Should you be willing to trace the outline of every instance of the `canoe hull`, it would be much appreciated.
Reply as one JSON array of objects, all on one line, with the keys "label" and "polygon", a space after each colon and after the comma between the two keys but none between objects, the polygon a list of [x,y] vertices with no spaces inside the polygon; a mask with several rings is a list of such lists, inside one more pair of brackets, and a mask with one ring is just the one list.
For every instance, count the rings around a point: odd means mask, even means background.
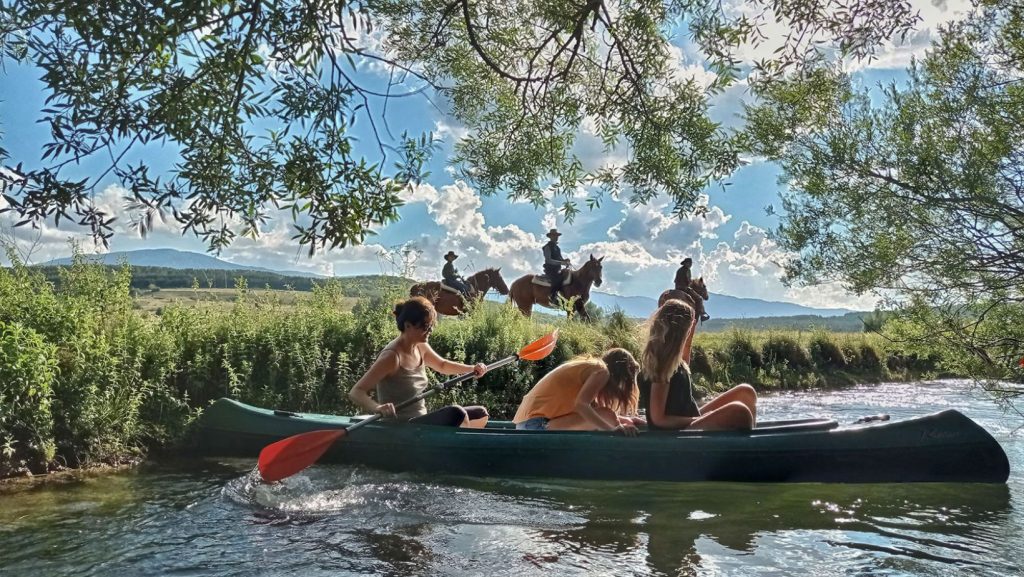
[{"label": "canoe hull", "polygon": [[[483,430],[375,422],[332,446],[320,461],[364,465],[385,470],[495,477],[540,477],[609,480],[693,482],[706,481],[758,482],[971,482],[1004,483],[1010,470],[1005,452],[984,429],[957,411],[949,410],[903,421],[835,429],[835,421],[785,425],[753,432],[643,432],[635,439],[599,432],[516,431],[500,424]],[[341,428],[355,421],[346,417],[304,414],[287,416],[222,398],[203,413],[196,436],[201,452],[212,455],[256,457],[263,446],[294,434],[315,430]]]}]

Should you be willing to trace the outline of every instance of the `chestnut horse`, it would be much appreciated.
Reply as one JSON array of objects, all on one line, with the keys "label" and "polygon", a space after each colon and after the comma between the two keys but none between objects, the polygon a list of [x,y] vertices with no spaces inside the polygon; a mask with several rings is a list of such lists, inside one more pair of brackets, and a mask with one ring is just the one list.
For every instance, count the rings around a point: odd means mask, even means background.
[{"label": "chestnut horse", "polygon": [[[572,273],[572,280],[561,287],[560,292],[561,296],[568,300],[575,297],[574,310],[583,320],[590,320],[585,308],[585,304],[589,300],[591,285],[600,286],[602,282],[602,262],[604,257],[596,258],[591,254],[590,259],[577,270]],[[533,304],[551,308],[558,308],[558,303],[552,303],[550,299],[552,289],[548,286],[533,284],[534,277],[539,275],[527,274],[515,280],[512,284],[510,292],[510,298],[524,315],[531,316]]]},{"label": "chestnut horse", "polygon": [[[670,289],[663,292],[658,299],[658,306],[663,305],[667,300],[674,299],[678,299],[691,305],[700,319],[705,312],[704,304],[701,300],[696,301],[691,294],[685,291],[674,289]],[[697,279],[690,281],[690,288],[693,290],[706,302],[709,298],[709,294],[705,283],[702,276]]]},{"label": "chestnut horse", "polygon": [[[410,289],[410,296],[423,296],[431,300],[439,314],[453,316],[463,313],[465,308],[461,294],[442,289],[438,280],[413,285]],[[477,301],[483,298],[490,289],[496,289],[500,295],[509,295],[509,289],[505,281],[500,274],[500,269],[489,268],[478,272],[466,279],[466,283],[470,289],[470,298]]]}]

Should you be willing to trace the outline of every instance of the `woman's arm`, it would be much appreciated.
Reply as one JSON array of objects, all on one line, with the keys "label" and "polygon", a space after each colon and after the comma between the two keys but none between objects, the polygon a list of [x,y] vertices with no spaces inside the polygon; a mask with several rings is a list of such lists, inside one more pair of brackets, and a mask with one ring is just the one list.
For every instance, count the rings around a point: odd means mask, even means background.
[{"label": "woman's arm", "polygon": [[677,429],[682,429],[689,426],[696,418],[673,415],[666,415],[665,412],[669,391],[669,383],[651,382],[649,407],[650,413],[647,415],[648,423],[653,423],[657,426],[662,428]]},{"label": "woman's arm", "polygon": [[427,366],[439,373],[446,375],[459,375],[470,372],[474,372],[478,378],[487,372],[487,366],[483,363],[478,363],[474,365],[469,365],[448,360],[443,358],[426,343],[420,345],[424,362]]},{"label": "woman's arm", "polygon": [[382,353],[366,372],[349,391],[349,399],[360,408],[371,413],[378,413],[386,417],[395,417],[395,409],[392,403],[378,404],[368,393],[383,379],[395,372],[399,365],[398,354],[391,350],[387,350]]},{"label": "woman's arm", "polygon": [[629,436],[635,436],[637,431],[635,425],[620,423],[617,418],[614,422],[607,421],[594,409],[593,404],[599,393],[607,384],[610,377],[608,370],[602,369],[596,371],[587,378],[576,399],[575,410],[599,430],[622,431]]}]

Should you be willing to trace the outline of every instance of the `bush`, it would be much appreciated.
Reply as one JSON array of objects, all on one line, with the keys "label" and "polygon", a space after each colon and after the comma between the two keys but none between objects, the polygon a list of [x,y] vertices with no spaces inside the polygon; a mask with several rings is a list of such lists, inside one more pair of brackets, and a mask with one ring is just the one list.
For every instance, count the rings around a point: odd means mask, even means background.
[{"label": "bush", "polygon": [[38,333],[17,323],[5,323],[0,320],[0,476],[6,471],[18,470],[26,467],[35,472],[45,471],[49,462],[54,458],[53,420],[51,412],[52,385],[56,372],[55,348],[44,341]]},{"label": "bush", "polygon": [[727,353],[732,364],[736,366],[747,367],[754,370],[763,368],[764,364],[761,352],[752,342],[749,336],[741,332],[737,331],[732,333],[727,346]]},{"label": "bush", "polygon": [[714,375],[714,370],[712,366],[711,361],[707,353],[703,347],[699,345],[694,345],[692,349],[690,368],[692,373],[703,375],[711,379]]},{"label": "bush", "polygon": [[859,349],[860,366],[865,372],[880,373],[882,368],[881,359],[876,349],[871,344],[862,344]]},{"label": "bush", "polygon": [[810,340],[809,350],[810,356],[813,362],[819,369],[828,370],[845,369],[848,364],[846,359],[842,351],[838,345],[832,341],[828,335],[824,334],[817,334]]},{"label": "bush", "polygon": [[796,370],[805,370],[811,368],[811,360],[807,352],[796,339],[785,335],[771,334],[762,346],[762,355],[765,365]]}]

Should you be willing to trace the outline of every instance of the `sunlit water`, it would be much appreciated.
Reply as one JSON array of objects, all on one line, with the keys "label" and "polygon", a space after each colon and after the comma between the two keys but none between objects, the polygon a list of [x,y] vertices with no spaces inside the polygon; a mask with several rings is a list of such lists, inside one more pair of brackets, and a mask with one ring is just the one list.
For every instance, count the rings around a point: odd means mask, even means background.
[{"label": "sunlit water", "polygon": [[0,496],[0,575],[213,575],[708,575],[1021,575],[1024,559],[1024,432],[1020,416],[1005,414],[982,394],[966,391],[962,383],[946,382],[922,386],[890,385],[835,392],[786,394],[762,399],[762,417],[832,416],[843,422],[883,411],[899,418],[957,406],[995,435],[1010,457],[1011,475],[1008,485],[773,485],[629,483],[449,478],[393,474],[342,466],[316,466],[278,486],[262,486],[249,477],[247,461],[201,461],[186,470],[179,462]]}]

